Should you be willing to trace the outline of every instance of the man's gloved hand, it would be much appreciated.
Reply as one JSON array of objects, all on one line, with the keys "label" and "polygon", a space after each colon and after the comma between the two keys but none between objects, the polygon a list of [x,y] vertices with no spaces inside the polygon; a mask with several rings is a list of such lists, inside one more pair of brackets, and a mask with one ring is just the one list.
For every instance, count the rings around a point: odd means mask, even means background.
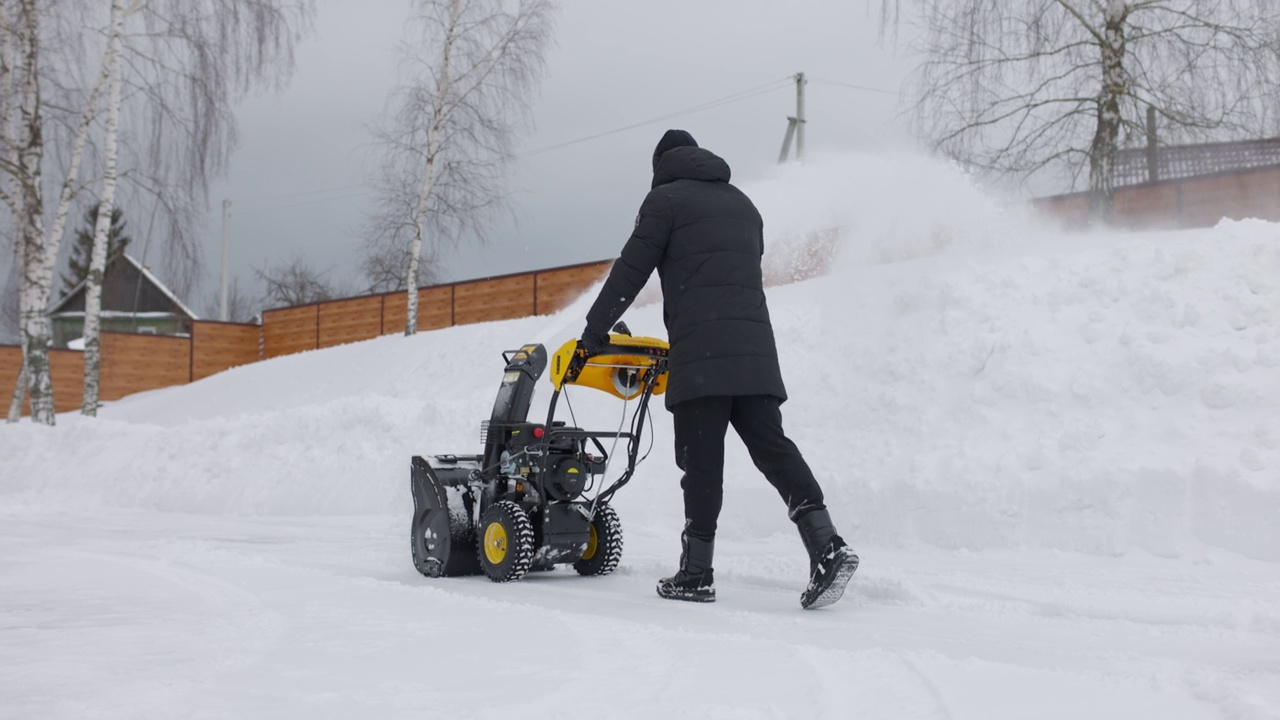
[{"label": "man's gloved hand", "polygon": [[579,344],[589,355],[596,355],[601,353],[609,343],[609,339],[608,335],[594,332],[589,329],[584,329]]}]

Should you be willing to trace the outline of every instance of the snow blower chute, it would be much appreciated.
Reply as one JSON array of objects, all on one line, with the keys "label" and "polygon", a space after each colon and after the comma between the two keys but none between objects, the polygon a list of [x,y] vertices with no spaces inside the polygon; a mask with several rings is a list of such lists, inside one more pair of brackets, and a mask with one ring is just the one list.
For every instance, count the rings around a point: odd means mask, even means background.
[{"label": "snow blower chute", "polygon": [[[545,423],[530,422],[527,417],[534,390],[549,361],[543,344],[533,344],[502,353],[506,366],[490,419],[482,425],[483,454],[414,456],[411,463],[411,488],[414,504],[411,532],[411,554],[417,570],[430,578],[484,573],[495,582],[515,581],[531,569],[544,570],[569,562],[581,575],[603,575],[615,570],[622,554],[622,526],[609,500],[631,479],[637,465],[641,437],[651,398],[666,391],[668,343],[660,339],[631,336],[621,322],[603,351],[589,357],[575,339],[564,344],[551,358],[551,382],[554,389]],[[557,402],[570,384],[602,390],[624,401],[638,400],[627,431],[586,431],[555,419]],[[626,440],[626,466],[616,480],[604,487],[611,449]],[[612,441],[608,452],[602,440]]]}]

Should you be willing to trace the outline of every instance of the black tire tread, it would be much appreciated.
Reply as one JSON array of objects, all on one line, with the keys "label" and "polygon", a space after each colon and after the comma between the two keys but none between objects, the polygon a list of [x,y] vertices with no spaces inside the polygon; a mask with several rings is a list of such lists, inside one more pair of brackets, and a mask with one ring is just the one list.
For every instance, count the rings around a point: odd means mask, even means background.
[{"label": "black tire tread", "polygon": [[[579,560],[572,565],[578,573],[585,576],[597,576],[611,574],[619,565],[623,549],[623,535],[621,521],[616,511],[611,505],[603,504],[597,507],[595,517],[592,522],[597,528],[597,555],[590,560]],[[600,553],[604,554],[600,560]]]},{"label": "black tire tread", "polygon": [[[483,513],[477,534],[477,551],[479,562],[485,573],[494,582],[503,583],[518,580],[529,571],[535,552],[535,539],[533,526],[526,512],[515,502],[503,500],[493,504]],[[507,530],[508,540],[508,553],[515,554],[509,565],[503,570],[490,564],[485,554],[483,538],[484,529],[496,519],[502,521]]]}]

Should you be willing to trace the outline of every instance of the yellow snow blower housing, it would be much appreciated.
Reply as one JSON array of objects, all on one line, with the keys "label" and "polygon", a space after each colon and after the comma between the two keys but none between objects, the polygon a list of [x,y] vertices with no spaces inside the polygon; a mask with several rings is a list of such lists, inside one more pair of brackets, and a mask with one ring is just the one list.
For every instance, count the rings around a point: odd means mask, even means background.
[{"label": "yellow snow blower housing", "polygon": [[[609,346],[601,353],[588,357],[577,340],[569,340],[552,357],[551,380],[556,391],[562,390],[565,384],[589,387],[608,393],[622,400],[634,399],[644,393],[647,385],[651,383],[653,396],[665,393],[668,376],[663,362],[669,353],[669,344],[661,339],[649,337],[634,337],[623,334],[609,334]],[[663,367],[656,377],[651,377],[659,366]]]}]

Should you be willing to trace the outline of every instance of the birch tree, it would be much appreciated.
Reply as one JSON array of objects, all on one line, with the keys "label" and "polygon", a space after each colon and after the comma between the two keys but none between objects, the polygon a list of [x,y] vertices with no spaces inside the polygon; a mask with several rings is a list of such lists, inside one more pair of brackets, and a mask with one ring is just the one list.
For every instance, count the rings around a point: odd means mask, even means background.
[{"label": "birch tree", "polygon": [[125,0],[126,5],[137,4],[138,12],[128,17],[123,37],[124,93],[120,130],[121,190],[126,190],[135,221],[143,215],[143,205],[153,208],[166,255],[161,265],[172,288],[181,292],[191,287],[198,276],[203,251],[201,234],[210,183],[224,173],[238,138],[233,108],[253,91],[282,91],[292,77],[295,48],[312,26],[315,0]]},{"label": "birch tree", "polygon": [[0,140],[3,150],[0,166],[12,182],[2,197],[14,220],[20,288],[20,334],[24,360],[10,410],[10,419],[20,412],[22,397],[29,391],[33,421],[53,425],[54,409],[49,363],[50,325],[45,312],[52,292],[54,266],[74,195],[85,145],[106,76],[101,73],[88,98],[73,137],[66,174],[47,237],[44,223],[43,168],[45,157],[44,109],[41,98],[41,9],[35,0],[19,0],[12,16],[8,4],[0,6],[0,16],[12,29],[13,49],[0,48],[0,53],[11,53],[13,73],[3,84],[20,103],[15,119],[5,123],[6,133]]},{"label": "birch tree", "polygon": [[1276,0],[882,0],[882,22],[893,23],[900,8],[919,10],[919,49],[924,59],[914,78],[914,116],[918,129],[940,150],[974,167],[1027,178],[1042,173],[1065,173],[1074,188],[1085,182],[1092,218],[1108,221],[1113,206],[1113,167],[1117,147],[1144,136],[1147,108],[1154,108],[1165,138],[1186,142],[1263,136],[1278,131],[1276,109],[1280,94],[1280,6]]},{"label": "birch tree", "polygon": [[[223,170],[236,137],[231,106],[249,91],[262,85],[282,87],[292,72],[294,46],[311,15],[310,0],[127,0],[111,0],[110,30],[103,64],[110,72],[110,97],[106,110],[102,193],[86,295],[85,330],[85,380],[81,413],[95,416],[99,396],[101,288],[107,255],[108,236],[119,171],[121,113],[127,109],[134,116],[135,170],[132,175],[139,189],[151,194],[170,222],[167,228],[169,254],[186,258],[188,269],[198,266],[199,251],[191,231],[191,209],[206,202],[209,182]],[[129,65],[131,87],[139,101],[123,109],[124,63]],[[125,20],[135,13],[139,16],[138,29],[126,33]]]},{"label": "birch tree", "polygon": [[109,86],[104,148],[104,174],[86,285],[84,325],[84,380],[81,411],[83,415],[96,416],[99,396],[101,360],[100,336],[101,316],[101,298],[111,220],[115,210],[115,198],[118,175],[119,129],[123,80],[122,64],[123,34],[126,11],[123,0],[111,0],[111,7],[107,47],[103,63]]},{"label": "birch tree", "polygon": [[16,283],[12,288],[6,287],[4,310],[7,316],[12,312],[12,321],[22,349],[22,359],[14,394],[7,415],[7,422],[13,423],[19,420],[29,384],[26,337],[22,332],[22,306],[20,277],[25,263],[25,243],[16,231],[17,221],[24,214],[18,203],[21,196],[18,190],[18,117],[15,111],[16,81],[19,71],[17,60],[17,47],[21,38],[17,18],[11,3],[0,0],[0,123],[0,145],[3,145],[4,181],[2,191],[3,205],[8,211],[15,232],[9,233],[13,242],[15,258],[12,282]]},{"label": "birch tree", "polygon": [[[200,252],[193,229],[207,199],[209,181],[223,170],[236,139],[231,107],[255,87],[282,87],[292,71],[294,46],[311,19],[313,0],[39,0],[0,1],[0,22],[7,30],[1,39],[0,103],[7,103],[0,143],[0,168],[10,182],[2,198],[14,222],[20,282],[20,323],[25,367],[11,402],[10,419],[17,419],[24,393],[30,391],[33,420],[50,424],[54,421],[48,354],[50,336],[47,309],[58,253],[72,199],[85,184],[78,180],[82,160],[92,164],[91,174],[102,181],[100,216],[109,219],[119,190],[132,193],[134,207],[148,206],[160,221],[166,254],[194,276]],[[91,263],[89,300],[86,315],[86,382],[83,412],[96,412],[99,358],[97,335],[106,232],[99,232]],[[48,235],[44,227],[43,168],[51,155],[58,156],[66,173]],[[85,153],[104,93],[107,97],[100,157]],[[85,32],[102,10],[109,10],[106,33]],[[86,65],[102,68],[87,90],[78,70]],[[58,102],[48,106],[40,96],[44,85],[59,90]],[[73,131],[63,129],[65,116],[77,118]],[[83,50],[97,39],[101,40],[96,54]]]},{"label": "birch tree", "polygon": [[391,94],[384,119],[374,131],[382,160],[374,181],[378,194],[378,208],[370,222],[369,247],[399,254],[407,268],[404,278],[408,304],[405,335],[417,332],[419,268],[424,246],[434,249],[455,245],[465,235],[483,239],[483,223],[505,203],[503,180],[517,132],[528,121],[530,99],[544,68],[545,53],[550,41],[553,6],[550,0],[412,0],[407,39],[401,50],[403,83]]}]

